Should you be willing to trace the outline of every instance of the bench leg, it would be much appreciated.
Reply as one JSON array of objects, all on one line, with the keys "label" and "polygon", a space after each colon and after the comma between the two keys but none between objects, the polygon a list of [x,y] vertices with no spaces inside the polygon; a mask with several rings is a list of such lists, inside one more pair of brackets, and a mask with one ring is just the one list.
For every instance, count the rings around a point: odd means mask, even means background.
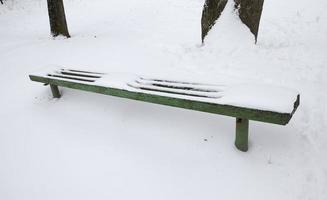
[{"label": "bench leg", "polygon": [[57,85],[54,85],[50,84],[51,91],[52,93],[54,98],[60,98],[61,96]]},{"label": "bench leg", "polygon": [[246,152],[248,149],[248,137],[249,121],[248,119],[238,118],[236,120],[236,133],[235,146],[241,151]]}]

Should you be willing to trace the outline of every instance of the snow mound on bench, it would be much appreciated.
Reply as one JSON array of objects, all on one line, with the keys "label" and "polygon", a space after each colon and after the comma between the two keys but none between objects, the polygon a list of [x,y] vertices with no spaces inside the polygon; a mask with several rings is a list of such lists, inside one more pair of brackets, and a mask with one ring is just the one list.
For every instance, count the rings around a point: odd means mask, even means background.
[{"label": "snow mound on bench", "polygon": [[[77,69],[64,69],[64,68],[56,66],[33,73],[37,76],[41,76],[46,78],[63,80],[85,84],[94,85],[117,89],[168,97],[198,101],[223,105],[227,105],[252,109],[275,112],[282,113],[292,113],[294,109],[294,104],[296,101],[299,94],[297,91],[288,88],[264,84],[248,84],[244,83],[233,84],[222,82],[213,84],[192,82],[188,82],[176,80],[165,79],[156,77],[149,77],[126,73],[114,73],[92,72],[84,72]],[[96,76],[95,78],[89,77],[91,75]],[[86,82],[82,80],[90,81]]]},{"label": "snow mound on bench", "polygon": [[241,107],[254,108],[254,109],[271,111],[283,113],[291,113],[294,108],[294,104],[299,94],[297,91],[287,88],[269,85],[263,84],[264,85],[248,84],[241,85],[235,85],[230,87],[224,92],[224,96],[218,101],[223,104],[238,106]]}]

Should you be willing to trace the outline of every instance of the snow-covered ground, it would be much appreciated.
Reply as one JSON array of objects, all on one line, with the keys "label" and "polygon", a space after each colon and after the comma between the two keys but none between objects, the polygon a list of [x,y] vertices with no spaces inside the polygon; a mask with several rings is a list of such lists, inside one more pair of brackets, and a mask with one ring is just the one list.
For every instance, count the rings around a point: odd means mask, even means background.
[{"label": "snow-covered ground", "polygon": [[[72,39],[50,38],[46,4],[44,0],[7,0],[6,5],[0,5],[0,174],[0,200],[22,199],[39,200],[50,199],[175,199],[244,199],[327,200],[327,31],[327,2],[323,0],[266,0],[257,45],[253,45],[253,37],[232,12],[229,4],[217,24],[209,34],[203,47],[200,42],[200,22],[203,0],[131,0],[119,1],[97,0],[66,0],[65,5],[68,24]],[[63,97],[58,100],[52,99],[49,88],[29,80],[28,73],[52,64],[57,64],[95,71],[116,72],[125,72],[200,82],[218,83],[222,79],[240,83],[264,83],[297,89],[301,94],[301,105],[288,126],[280,126],[256,122],[250,122],[250,150],[246,153],[239,152],[233,147],[235,119],[227,117],[167,107],[67,89],[62,89]]]}]

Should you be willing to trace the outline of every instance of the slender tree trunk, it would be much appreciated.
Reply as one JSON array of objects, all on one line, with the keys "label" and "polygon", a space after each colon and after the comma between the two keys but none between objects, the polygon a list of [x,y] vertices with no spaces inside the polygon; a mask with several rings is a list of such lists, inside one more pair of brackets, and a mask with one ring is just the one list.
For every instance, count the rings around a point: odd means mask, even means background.
[{"label": "slender tree trunk", "polygon": [[227,0],[206,0],[204,5],[201,22],[202,34],[202,44],[204,41],[204,39],[210,30],[214,25],[217,19],[219,18],[227,3]]},{"label": "slender tree trunk", "polygon": [[64,8],[63,1],[64,0],[47,0],[48,6],[48,11],[50,24],[51,30],[51,34],[55,37],[59,35],[64,35],[62,36],[70,37],[68,30],[67,25]]},{"label": "slender tree trunk", "polygon": [[255,38],[255,42],[257,42],[258,33],[261,16],[262,13],[264,0],[234,0],[235,2],[235,8],[237,8],[239,13],[239,16],[242,22],[246,25],[247,25],[251,32],[254,34]]}]

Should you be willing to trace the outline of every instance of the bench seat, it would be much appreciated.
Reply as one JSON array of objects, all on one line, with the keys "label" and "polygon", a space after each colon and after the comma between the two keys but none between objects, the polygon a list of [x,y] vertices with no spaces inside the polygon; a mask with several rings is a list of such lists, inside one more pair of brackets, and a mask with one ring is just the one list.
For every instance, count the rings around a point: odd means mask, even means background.
[{"label": "bench seat", "polygon": [[195,82],[189,82],[163,79],[120,73],[105,73],[63,68],[57,68],[53,69],[48,69],[36,72],[29,75],[31,80],[50,85],[54,97],[59,99],[60,95],[58,86],[81,90],[125,98],[170,106],[199,111],[229,116],[236,118],[236,136],[235,145],[240,151],[248,151],[248,132],[249,120],[252,120],[282,125],[286,125],[289,122],[299,105],[300,97],[299,93],[291,89],[266,85],[242,84],[238,85],[214,84],[203,84]]}]

